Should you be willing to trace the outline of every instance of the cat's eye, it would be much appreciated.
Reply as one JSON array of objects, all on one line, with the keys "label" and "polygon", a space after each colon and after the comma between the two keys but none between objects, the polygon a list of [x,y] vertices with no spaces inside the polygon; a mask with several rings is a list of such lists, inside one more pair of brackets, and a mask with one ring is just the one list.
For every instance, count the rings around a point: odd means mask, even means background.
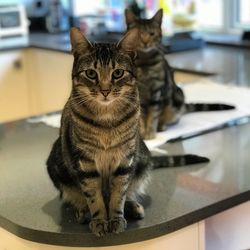
[{"label": "cat's eye", "polygon": [[91,69],[87,69],[85,72],[86,76],[91,79],[96,79],[97,77],[97,72],[95,70]]},{"label": "cat's eye", "polygon": [[117,79],[122,77],[124,73],[124,70],[120,69],[115,69],[117,70],[114,70],[112,75],[113,77],[113,78]]},{"label": "cat's eye", "polygon": [[154,32],[150,32],[150,36],[154,36],[156,34]]}]

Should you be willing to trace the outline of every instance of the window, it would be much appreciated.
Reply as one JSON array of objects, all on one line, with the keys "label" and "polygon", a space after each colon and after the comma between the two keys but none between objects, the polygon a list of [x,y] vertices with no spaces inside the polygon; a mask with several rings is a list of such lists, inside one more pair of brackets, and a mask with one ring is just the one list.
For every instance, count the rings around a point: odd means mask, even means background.
[{"label": "window", "polygon": [[161,0],[159,5],[164,11],[164,15],[169,16],[170,21],[167,24],[171,23],[172,27],[172,31],[175,32],[186,30],[191,30],[191,29],[219,31],[223,30],[224,22],[224,0]]},{"label": "window", "polygon": [[224,4],[223,0],[198,0],[197,3],[197,17],[198,27],[203,30],[203,29],[210,30],[223,30],[224,18],[223,16],[224,12],[223,7],[224,9]]},{"label": "window", "polygon": [[237,28],[249,29],[250,31],[250,0],[236,0],[235,3],[235,14],[234,12],[235,20],[234,27]]},{"label": "window", "polygon": [[163,30],[171,25],[172,32],[175,32],[187,30],[195,30],[216,32],[231,33],[239,33],[243,30],[250,30],[250,0],[159,0],[159,7],[165,8],[164,15],[168,16],[168,22],[166,22],[165,27],[163,22]]}]

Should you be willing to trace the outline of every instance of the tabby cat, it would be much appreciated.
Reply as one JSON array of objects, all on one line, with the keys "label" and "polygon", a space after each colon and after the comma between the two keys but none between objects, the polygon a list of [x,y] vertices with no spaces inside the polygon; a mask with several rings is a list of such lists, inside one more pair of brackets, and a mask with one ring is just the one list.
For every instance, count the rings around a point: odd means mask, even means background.
[{"label": "tabby cat", "polygon": [[71,28],[71,41],[74,60],[72,74],[72,91],[63,111],[59,136],[53,146],[47,161],[48,172],[56,188],[58,188],[64,201],[69,202],[76,208],[78,220],[83,221],[87,213],[91,214],[90,229],[95,235],[102,236],[108,233],[119,233],[125,230],[127,224],[124,217],[124,213],[135,219],[140,219],[144,217],[144,208],[136,199],[142,193],[148,178],[150,168],[156,168],[197,163],[208,162],[207,158],[194,155],[151,157],[150,153],[143,141],[139,132],[140,116],[140,104],[137,84],[135,76],[134,55],[135,45],[139,35],[138,30],[134,29],[127,33],[123,39],[116,44],[100,44],[90,43],[77,28]]},{"label": "tabby cat", "polygon": [[164,54],[164,50],[161,44],[161,39],[162,35],[161,31],[162,17],[163,13],[161,9],[150,19],[138,19],[133,13],[126,9],[125,12],[125,17],[128,31],[136,27],[140,32],[138,47],[136,64],[137,68],[137,79],[140,83],[139,88],[143,116],[141,130],[144,139],[153,139],[157,131],[165,131],[168,125],[178,122],[181,116],[185,113],[200,111],[213,111],[234,109],[234,107],[226,104],[206,104],[202,103],[198,104],[185,104],[185,99],[183,91],[177,85],[174,80],[174,71],[169,65]]}]

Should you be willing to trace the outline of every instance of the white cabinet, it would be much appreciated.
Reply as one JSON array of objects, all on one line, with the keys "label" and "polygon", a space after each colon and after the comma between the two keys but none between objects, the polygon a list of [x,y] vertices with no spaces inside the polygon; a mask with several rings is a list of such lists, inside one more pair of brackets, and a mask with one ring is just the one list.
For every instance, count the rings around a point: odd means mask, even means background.
[{"label": "white cabinet", "polygon": [[206,246],[206,250],[216,250],[222,249],[231,250],[250,249],[249,224],[250,226],[250,201],[244,203],[232,208],[211,217],[205,220],[205,230]]},{"label": "white cabinet", "polygon": [[39,49],[29,49],[28,54],[28,63],[29,73],[28,77],[30,94],[31,110],[31,115],[34,115],[61,110],[66,102],[70,94],[71,86],[71,72],[73,64],[73,56],[68,54],[59,52],[43,50]]},{"label": "white cabinet", "polygon": [[71,73],[73,62],[73,56],[69,54],[64,53],[38,49],[25,49],[21,50],[4,52],[0,52],[0,123],[14,120],[40,114],[61,110],[69,97],[71,88]]},{"label": "white cabinet", "polygon": [[0,229],[0,239],[2,239],[0,242],[0,249],[17,250],[17,249],[26,250],[62,250],[60,249],[69,250],[169,250],[204,250],[203,232],[204,222],[199,222],[169,234],[149,240],[144,241],[135,243],[115,246],[103,247],[66,247],[47,245],[25,240],[18,237],[12,234],[1,228]]},{"label": "white cabinet", "polygon": [[27,71],[27,67],[25,55],[25,50],[18,50],[14,51],[1,52],[0,57],[0,123],[21,118],[26,117],[30,114],[28,92]]}]

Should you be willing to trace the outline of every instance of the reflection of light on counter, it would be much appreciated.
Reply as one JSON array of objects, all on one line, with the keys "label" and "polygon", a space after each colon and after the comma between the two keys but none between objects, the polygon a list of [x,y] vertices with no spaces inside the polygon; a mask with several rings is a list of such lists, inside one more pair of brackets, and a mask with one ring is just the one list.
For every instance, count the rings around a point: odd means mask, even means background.
[{"label": "reflection of light on counter", "polygon": [[216,183],[220,183],[223,178],[225,173],[224,168],[225,167],[223,163],[220,160],[216,162],[217,163],[212,165],[214,166],[205,167],[196,171],[192,172],[191,174],[192,176],[201,177],[205,178],[208,182],[209,181]]},{"label": "reflection of light on counter", "polygon": [[187,174],[188,173],[183,173],[177,174],[176,180],[178,185],[182,187],[187,190],[194,191],[210,197],[214,197],[214,198],[218,197],[218,193],[229,196],[236,194],[238,190],[238,187],[229,181],[225,186],[224,182],[226,171],[224,171],[223,164],[213,164],[213,171],[209,171],[209,175],[205,175],[207,176],[204,178],[200,176],[204,174],[205,173],[197,173],[200,172],[205,172],[204,169],[200,170],[195,173]]}]

